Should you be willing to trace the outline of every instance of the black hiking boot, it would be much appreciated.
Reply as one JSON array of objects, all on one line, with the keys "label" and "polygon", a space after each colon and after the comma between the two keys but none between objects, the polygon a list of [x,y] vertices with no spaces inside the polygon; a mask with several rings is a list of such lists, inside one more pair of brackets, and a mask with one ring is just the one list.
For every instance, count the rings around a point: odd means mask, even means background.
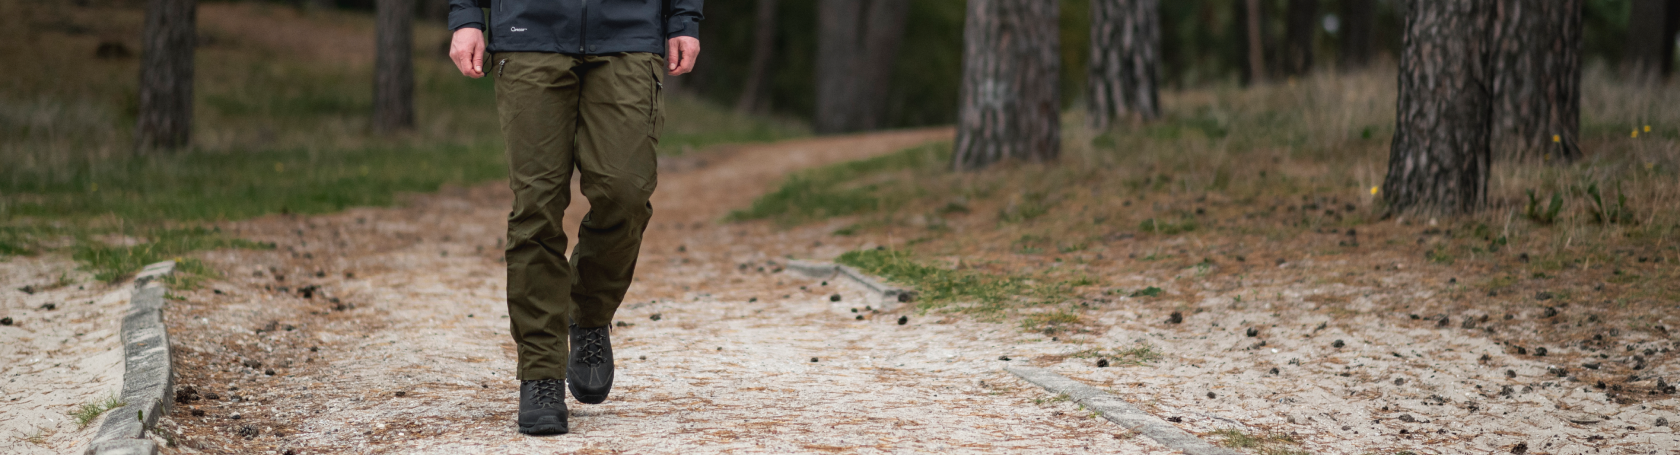
[{"label": "black hiking boot", "polygon": [[531,435],[552,435],[568,433],[568,411],[564,402],[565,392],[562,379],[521,380],[519,411],[517,420],[520,433]]},{"label": "black hiking boot", "polygon": [[568,383],[574,398],[583,403],[598,404],[606,400],[612,386],[614,375],[614,365],[609,334],[610,325],[596,328],[581,329],[572,324],[570,331],[570,355],[567,370]]}]

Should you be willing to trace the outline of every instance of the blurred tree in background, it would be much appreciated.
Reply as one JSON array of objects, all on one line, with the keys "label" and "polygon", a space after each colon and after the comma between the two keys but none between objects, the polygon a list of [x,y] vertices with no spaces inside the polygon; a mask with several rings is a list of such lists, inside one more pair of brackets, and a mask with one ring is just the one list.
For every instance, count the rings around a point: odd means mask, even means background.
[{"label": "blurred tree in background", "polygon": [[[1241,83],[1250,79],[1254,61],[1272,78],[1300,75],[1317,68],[1361,69],[1375,63],[1394,62],[1401,44],[1400,0],[1230,0],[1226,1],[1169,1],[1160,3],[1159,85],[1166,90]],[[818,1],[707,0],[702,36],[706,52],[694,74],[671,79],[676,89],[722,105],[812,121],[817,120],[820,14]],[[873,127],[888,128],[955,124],[962,63],[962,37],[965,0],[902,0],[904,26],[895,55],[888,66],[868,65],[856,69],[890,73]],[[1661,75],[1672,63],[1680,0],[1583,0],[1580,66],[1603,65],[1622,71]],[[1091,0],[1060,0],[1062,59],[1061,91],[1063,106],[1082,105],[1090,53]],[[372,11],[377,0],[266,0],[305,9],[335,8]],[[442,22],[448,0],[415,0],[419,19]],[[1247,11],[1251,3],[1258,10],[1258,57],[1252,60]],[[770,24],[761,28],[759,20],[763,8],[770,8]],[[836,1],[863,5],[865,0]],[[768,47],[758,45],[767,35]]]}]

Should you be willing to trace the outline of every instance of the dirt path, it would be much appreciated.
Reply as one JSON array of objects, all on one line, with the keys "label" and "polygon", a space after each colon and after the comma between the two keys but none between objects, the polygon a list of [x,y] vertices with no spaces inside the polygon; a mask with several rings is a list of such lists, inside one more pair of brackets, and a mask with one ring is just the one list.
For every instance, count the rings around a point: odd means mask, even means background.
[{"label": "dirt path", "polygon": [[600,406],[573,405],[572,435],[535,439],[516,434],[512,418],[517,392],[503,299],[504,274],[499,252],[508,194],[500,184],[413,198],[403,209],[360,209],[317,217],[269,217],[229,226],[238,236],[280,244],[277,251],[219,251],[205,257],[230,276],[175,303],[168,318],[178,351],[179,389],[193,388],[163,426],[176,433],[180,452],[281,453],[827,452],[925,451],[930,452],[1142,453],[1160,448],[1067,403],[1043,402],[1047,395],[1001,372],[999,355],[1052,355],[1059,349],[1051,343],[1032,343],[1015,327],[912,315],[904,326],[857,290],[778,272],[782,254],[848,250],[862,245],[821,245],[826,232],[716,223],[728,209],[742,207],[794,169],[882,154],[950,135],[949,131],[914,131],[753,146],[669,163],[658,192],[636,285],[617,319],[632,325],[614,330],[620,373],[612,400]]},{"label": "dirt path", "polygon": [[83,426],[70,414],[82,406],[121,394],[123,354],[119,337],[120,325],[132,287],[125,283],[111,286],[94,280],[67,257],[56,254],[31,257],[10,257],[0,264],[0,325],[0,454],[52,454],[79,451],[93,436],[100,422],[96,419]]}]

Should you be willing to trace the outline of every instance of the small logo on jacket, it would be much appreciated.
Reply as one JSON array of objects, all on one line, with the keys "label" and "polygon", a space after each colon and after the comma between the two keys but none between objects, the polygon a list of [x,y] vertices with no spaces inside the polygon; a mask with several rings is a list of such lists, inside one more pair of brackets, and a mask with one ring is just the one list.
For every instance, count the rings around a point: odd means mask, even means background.
[{"label": "small logo on jacket", "polygon": [[510,31],[513,32],[523,32],[527,31],[527,28],[511,27],[510,26]]}]

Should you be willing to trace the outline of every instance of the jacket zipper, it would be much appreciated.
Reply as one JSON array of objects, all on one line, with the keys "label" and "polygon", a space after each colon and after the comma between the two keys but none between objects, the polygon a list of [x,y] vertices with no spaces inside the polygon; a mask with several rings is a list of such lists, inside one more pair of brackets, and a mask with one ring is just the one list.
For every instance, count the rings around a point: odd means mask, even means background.
[{"label": "jacket zipper", "polygon": [[581,0],[582,8],[582,12],[580,20],[580,46],[579,51],[581,55],[587,53],[587,20],[588,0]]},{"label": "jacket zipper", "polygon": [[498,78],[502,77],[505,71],[505,66],[509,59],[504,58],[498,63],[497,74]]}]

